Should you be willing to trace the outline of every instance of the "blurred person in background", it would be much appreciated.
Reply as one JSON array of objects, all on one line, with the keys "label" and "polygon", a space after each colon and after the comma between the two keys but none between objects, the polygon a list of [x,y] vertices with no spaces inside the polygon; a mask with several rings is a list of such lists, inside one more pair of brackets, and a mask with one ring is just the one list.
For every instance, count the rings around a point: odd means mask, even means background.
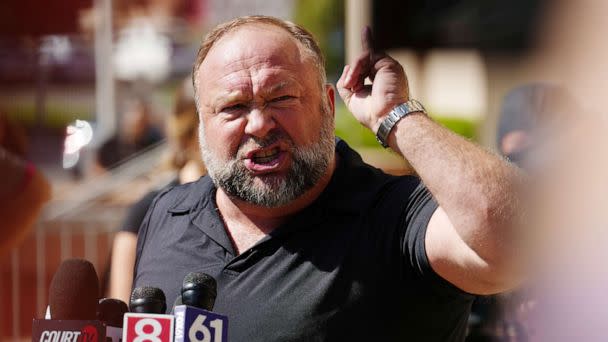
[{"label": "blurred person in background", "polygon": [[[168,151],[162,165],[177,171],[176,178],[164,188],[195,181],[207,172],[200,156],[197,131],[199,123],[193,96],[192,86],[188,78],[177,90],[172,114],[167,117],[165,130],[167,135]],[[114,238],[111,257],[108,297],[120,299],[128,303],[130,298],[135,257],[135,252],[138,230],[152,201],[162,189],[152,191],[145,195],[130,208],[124,220]]]},{"label": "blurred person in background", "polygon": [[121,117],[120,126],[117,133],[101,145],[97,152],[96,159],[96,165],[102,170],[108,170],[142,150],[159,142],[163,139],[163,134],[160,128],[156,124],[156,119],[152,111],[151,105],[146,101],[142,99],[132,99],[126,103],[126,108]]},{"label": "blurred person in background", "polygon": [[50,199],[51,193],[50,184],[38,169],[26,159],[27,139],[25,132],[19,125],[9,120],[4,113],[0,111],[0,180],[0,216],[2,220],[0,227],[0,255],[4,255],[21,242],[31,230],[44,204]]},{"label": "blurred person in background", "polygon": [[531,245],[540,246],[530,252],[531,260],[535,260],[533,272],[537,275],[532,289],[538,302],[530,320],[535,334],[535,341],[567,342],[572,341],[606,341],[608,322],[608,224],[606,212],[608,207],[608,116],[606,110],[606,97],[608,86],[608,47],[606,43],[608,2],[604,1],[583,0],[575,1],[557,1],[557,9],[549,20],[543,40],[543,55],[539,57],[539,63],[551,77],[565,82],[581,102],[566,119],[560,121],[557,139],[542,152],[552,156],[542,176],[535,178],[531,208],[534,215],[526,228],[533,228],[537,233]]},{"label": "blurred person in background", "polygon": [[[540,176],[539,172],[547,167],[546,161],[550,158],[544,146],[555,143],[559,136],[558,124],[564,122],[577,106],[576,101],[567,89],[556,84],[538,82],[521,85],[510,90],[504,97],[498,121],[496,142],[499,152],[531,176]],[[535,303],[525,289],[518,289],[513,292],[492,296],[478,298],[472,307],[471,330],[466,342],[481,341],[528,341],[529,331],[526,316]]]},{"label": "blurred person in background", "polygon": [[[497,146],[501,154],[525,170],[530,171],[533,166],[540,164],[540,156],[533,154],[534,149],[544,142],[549,142],[555,135],[549,136],[557,123],[566,118],[577,105],[572,95],[563,87],[555,84],[545,83],[531,83],[516,87],[507,93],[503,101],[497,129]],[[536,161],[530,160],[533,156]]]}]

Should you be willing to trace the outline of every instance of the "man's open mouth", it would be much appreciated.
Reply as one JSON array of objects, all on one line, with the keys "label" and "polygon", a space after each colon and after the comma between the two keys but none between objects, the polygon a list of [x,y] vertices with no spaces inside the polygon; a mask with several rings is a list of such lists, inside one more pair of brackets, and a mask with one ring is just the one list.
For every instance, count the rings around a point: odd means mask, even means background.
[{"label": "man's open mouth", "polygon": [[259,172],[263,173],[270,172],[274,172],[283,167],[288,157],[288,153],[277,146],[268,148],[262,149],[250,152],[243,161],[248,169],[254,172]]},{"label": "man's open mouth", "polygon": [[251,158],[252,161],[257,164],[266,164],[271,162],[276,159],[279,155],[280,151],[278,147],[276,147],[269,150],[263,151],[261,151],[252,155]]}]

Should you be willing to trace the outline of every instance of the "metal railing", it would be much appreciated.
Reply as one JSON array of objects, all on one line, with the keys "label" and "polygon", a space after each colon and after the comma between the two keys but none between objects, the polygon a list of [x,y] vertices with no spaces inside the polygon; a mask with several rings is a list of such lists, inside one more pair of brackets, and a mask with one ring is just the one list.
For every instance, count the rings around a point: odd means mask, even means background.
[{"label": "metal railing", "polygon": [[[9,271],[11,282],[6,282],[3,278],[0,288],[0,304],[5,308],[4,313],[11,317],[3,317],[0,312],[0,321],[6,322],[10,321],[10,327],[0,328],[0,339],[16,341],[28,339],[31,333],[31,318],[43,318],[47,305],[48,286],[55,270],[63,260],[74,257],[87,259],[94,265],[101,280],[109,258],[113,235],[123,218],[129,203],[113,203],[107,200],[111,193],[129,191],[135,181],[145,178],[146,187],[140,187],[138,193],[142,194],[149,190],[166,184],[173,178],[175,173],[158,171],[158,166],[166,145],[161,143],[139,154],[103,175],[77,184],[60,194],[55,194],[51,202],[46,205],[35,227],[32,235],[25,242],[10,253]],[[9,292],[5,286],[10,286]],[[32,277],[34,284],[30,284]]]}]

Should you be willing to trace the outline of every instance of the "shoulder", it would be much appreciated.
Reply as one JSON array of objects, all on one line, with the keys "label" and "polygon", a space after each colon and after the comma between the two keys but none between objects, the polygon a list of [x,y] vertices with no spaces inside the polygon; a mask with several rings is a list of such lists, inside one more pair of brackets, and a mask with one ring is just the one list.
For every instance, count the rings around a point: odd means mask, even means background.
[{"label": "shoulder", "polygon": [[336,151],[340,158],[340,162],[334,176],[333,190],[339,193],[342,198],[360,208],[378,208],[383,206],[398,207],[404,208],[407,203],[404,199],[411,199],[415,194],[420,192],[421,182],[419,178],[412,175],[398,176],[389,174],[378,168],[366,163],[358,153],[352,149],[343,140],[336,140]]},{"label": "shoulder", "polygon": [[215,188],[211,179],[207,176],[205,176],[196,181],[183,184],[179,184],[163,189],[155,196],[154,205],[156,209],[165,209],[171,211],[183,209],[186,210],[196,207],[201,200],[214,193]]},{"label": "shoulder", "polygon": [[190,213],[200,206],[203,201],[209,201],[215,192],[215,188],[209,177],[206,176],[194,182],[174,186],[163,189],[155,196],[150,205],[143,223],[141,226],[140,239],[145,240],[147,236],[165,227],[171,218],[177,215],[186,215]]},{"label": "shoulder", "polygon": [[195,182],[178,185],[162,190],[154,199],[146,215],[139,231],[136,254],[136,266],[137,268],[144,251],[150,247],[154,250],[159,245],[163,244],[166,239],[175,234],[176,224],[178,221],[185,225],[189,220],[189,214],[201,206],[205,202],[212,200],[212,197],[215,192],[215,187],[207,175]]},{"label": "shoulder", "polygon": [[121,231],[125,231],[137,234],[141,225],[155,198],[161,193],[166,190],[169,190],[177,184],[179,184],[173,181],[161,187],[150,191],[143,196],[136,202],[130,206],[124,219],[119,229]]}]

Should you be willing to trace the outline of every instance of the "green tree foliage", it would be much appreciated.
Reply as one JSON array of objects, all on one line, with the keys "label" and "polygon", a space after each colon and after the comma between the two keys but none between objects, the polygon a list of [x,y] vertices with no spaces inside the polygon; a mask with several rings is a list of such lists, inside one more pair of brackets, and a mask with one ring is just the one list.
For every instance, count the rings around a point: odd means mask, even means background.
[{"label": "green tree foliage", "polygon": [[[344,0],[295,0],[293,21],[309,30],[317,39],[326,59],[326,68],[328,76],[328,81],[335,83],[339,77],[345,62],[345,51],[344,46],[345,36],[344,32],[345,20],[345,5]],[[336,100],[336,134],[356,148],[360,147],[382,149],[372,132],[361,125],[348,111],[338,96]],[[459,134],[475,140],[478,122],[450,117],[445,118],[438,115],[433,115],[435,120]]]},{"label": "green tree foliage", "polygon": [[294,8],[294,22],[304,27],[308,30],[318,39],[320,47],[325,55],[326,59],[326,67],[329,81],[332,81],[338,78],[344,63],[344,24],[345,20],[344,16],[344,0],[296,0]]}]

